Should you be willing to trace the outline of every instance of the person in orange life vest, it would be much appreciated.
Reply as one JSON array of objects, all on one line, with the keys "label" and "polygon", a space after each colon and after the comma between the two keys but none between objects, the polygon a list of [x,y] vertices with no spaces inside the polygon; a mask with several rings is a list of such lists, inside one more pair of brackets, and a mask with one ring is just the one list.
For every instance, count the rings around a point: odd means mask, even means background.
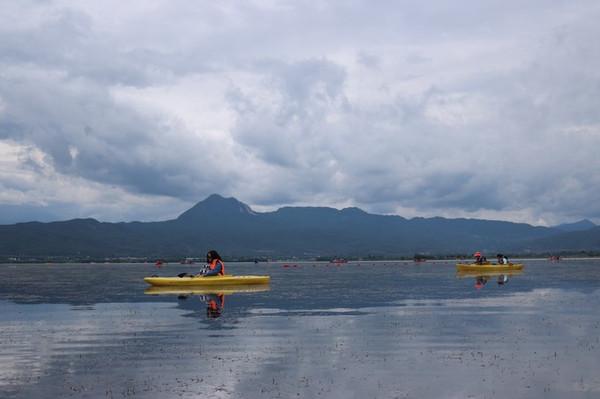
[{"label": "person in orange life vest", "polygon": [[221,316],[221,313],[224,306],[224,294],[209,294],[206,300],[207,306],[206,313],[207,311],[207,317],[212,318],[217,318]]},{"label": "person in orange life vest", "polygon": [[478,251],[474,253],[475,262],[473,263],[479,264],[483,264],[487,262],[487,261],[486,257],[481,254],[482,253]]},{"label": "person in orange life vest", "polygon": [[223,262],[219,254],[214,250],[210,250],[207,254],[206,258],[207,264],[206,270],[202,272],[202,275],[206,277],[209,276],[225,275],[225,267]]}]

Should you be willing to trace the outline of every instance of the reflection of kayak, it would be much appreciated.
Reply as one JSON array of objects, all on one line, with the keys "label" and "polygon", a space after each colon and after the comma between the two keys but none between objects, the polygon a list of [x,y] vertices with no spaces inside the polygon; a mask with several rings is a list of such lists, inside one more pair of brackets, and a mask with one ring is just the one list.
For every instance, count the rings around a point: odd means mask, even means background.
[{"label": "reflection of kayak", "polygon": [[270,280],[270,276],[251,276],[253,275],[241,276],[226,275],[224,276],[220,276],[202,277],[204,276],[194,277],[189,276],[181,277],[145,277],[144,280],[149,284],[156,286],[169,286],[173,287],[190,286],[214,286],[235,285],[268,284]]},{"label": "reflection of kayak", "polygon": [[457,271],[456,276],[458,278],[476,278],[480,277],[489,278],[503,275],[510,276],[515,276],[523,274],[523,270],[518,270],[496,271],[478,271],[468,270],[466,271]]},{"label": "reflection of kayak", "polygon": [[227,295],[237,293],[244,293],[268,291],[271,287],[267,284],[254,284],[252,285],[239,285],[231,286],[233,285],[217,286],[191,287],[157,286],[149,287],[144,292],[145,294],[156,295],[190,295],[194,294],[198,295],[217,294]]},{"label": "reflection of kayak", "polygon": [[521,264],[513,263],[505,265],[506,264],[460,264],[455,265],[458,272],[464,271],[489,272],[502,272],[509,271],[522,270],[524,266]]}]

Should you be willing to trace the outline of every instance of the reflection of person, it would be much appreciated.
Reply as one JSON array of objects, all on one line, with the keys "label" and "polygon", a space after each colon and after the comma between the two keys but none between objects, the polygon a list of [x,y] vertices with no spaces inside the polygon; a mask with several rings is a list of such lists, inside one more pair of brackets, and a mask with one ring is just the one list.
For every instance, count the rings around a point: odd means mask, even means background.
[{"label": "reflection of person", "polygon": [[508,276],[506,275],[500,275],[499,277],[498,275],[497,284],[499,285],[503,285],[507,283],[508,281]]},{"label": "reflection of person", "polygon": [[[221,316],[224,305],[225,295],[222,293],[210,293],[196,296],[200,301],[206,303],[206,312],[207,318],[217,318]],[[191,297],[196,295],[192,293],[184,294],[178,295],[177,300],[186,300]]]},{"label": "reflection of person", "polygon": [[224,300],[225,296],[222,294],[209,294],[205,297],[205,301],[207,304],[207,308],[206,310],[208,318],[217,318],[221,316],[221,313],[224,306]]},{"label": "reflection of person", "polygon": [[478,290],[484,287],[484,286],[487,282],[487,278],[483,277],[484,276],[480,276],[476,278],[475,287]]},{"label": "reflection of person", "polygon": [[214,250],[210,250],[206,255],[206,259],[207,265],[201,274],[204,276],[214,276],[221,275],[221,276],[225,274],[225,266],[222,260],[220,255]]},{"label": "reflection of person", "polygon": [[482,252],[478,251],[474,253],[475,262],[473,263],[479,264],[483,264],[487,262],[487,260],[485,256],[480,253]]}]

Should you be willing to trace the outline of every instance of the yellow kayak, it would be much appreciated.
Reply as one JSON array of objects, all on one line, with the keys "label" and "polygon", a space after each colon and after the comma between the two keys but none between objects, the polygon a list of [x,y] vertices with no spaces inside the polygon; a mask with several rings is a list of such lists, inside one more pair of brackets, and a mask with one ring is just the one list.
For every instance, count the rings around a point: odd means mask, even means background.
[{"label": "yellow kayak", "polygon": [[250,275],[240,276],[226,275],[224,276],[216,276],[206,277],[202,276],[168,277],[145,277],[144,280],[149,284],[153,286],[189,287],[192,286],[218,286],[241,285],[268,284],[270,280],[270,276],[264,276]]},{"label": "yellow kayak", "polygon": [[511,271],[522,270],[524,267],[524,265],[519,263],[499,264],[491,264],[493,263],[485,264],[472,264],[474,263],[464,264],[459,263],[455,266],[458,272],[468,271],[481,272],[498,272]]},{"label": "yellow kayak", "polygon": [[197,295],[220,294],[229,295],[229,294],[258,292],[269,291],[271,287],[267,284],[252,284],[250,285],[246,285],[202,286],[181,287],[175,286],[153,286],[146,289],[143,293],[150,295]]}]

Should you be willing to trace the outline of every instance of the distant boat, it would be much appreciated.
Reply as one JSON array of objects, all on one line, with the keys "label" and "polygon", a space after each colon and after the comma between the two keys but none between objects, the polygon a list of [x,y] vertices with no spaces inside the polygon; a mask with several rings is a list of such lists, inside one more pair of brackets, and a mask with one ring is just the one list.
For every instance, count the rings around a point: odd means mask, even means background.
[{"label": "distant boat", "polygon": [[180,264],[194,264],[194,262],[192,258],[186,258],[182,260],[181,259]]},{"label": "distant boat", "polygon": [[418,253],[415,253],[414,257],[413,255],[413,261],[417,263],[424,262],[428,261],[427,260],[427,256],[423,254]]},{"label": "distant boat", "polygon": [[164,261],[162,260],[156,260],[155,265],[158,267],[162,266],[164,263]]},{"label": "distant boat", "polygon": [[344,264],[349,262],[345,259],[341,258],[335,258],[330,261],[330,263],[337,264]]}]

